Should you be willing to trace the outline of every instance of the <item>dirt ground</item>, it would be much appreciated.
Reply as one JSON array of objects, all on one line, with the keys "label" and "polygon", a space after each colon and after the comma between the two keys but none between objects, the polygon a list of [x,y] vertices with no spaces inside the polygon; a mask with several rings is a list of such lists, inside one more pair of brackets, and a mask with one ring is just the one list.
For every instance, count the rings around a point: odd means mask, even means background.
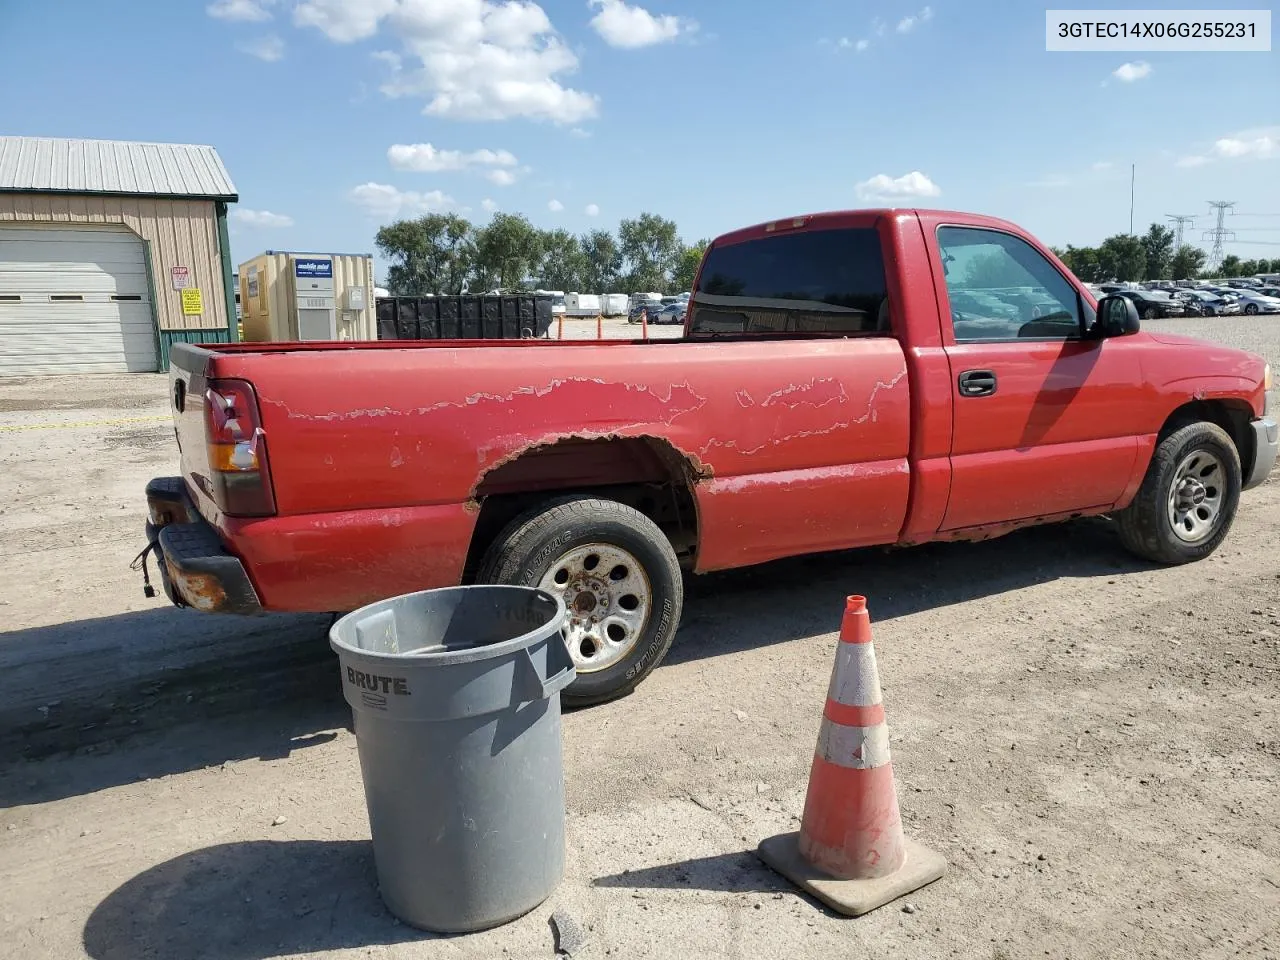
[{"label": "dirt ground", "polygon": [[[395,923],[377,897],[355,742],[321,617],[216,618],[146,600],[128,563],[141,547],[145,480],[176,468],[162,376],[0,381],[0,784],[0,958],[490,958],[555,956],[549,914],[564,909],[587,934],[577,958],[1139,958],[1272,958],[1280,956],[1280,729],[1277,725],[1280,654],[1280,481],[1247,493],[1231,536],[1213,559],[1184,568],[1153,568],[1123,554],[1107,520],[1026,531],[996,541],[808,558],[694,580],[676,648],[632,697],[564,717],[568,860],[566,880],[548,902],[512,925],[466,937],[434,937]],[[845,594],[869,595],[904,820],[911,837],[946,854],[950,872],[934,885],[859,920],[841,919],[797,893],[753,856],[758,840],[797,825]],[[1280,367],[1280,318],[1163,324],[1253,348]]]}]

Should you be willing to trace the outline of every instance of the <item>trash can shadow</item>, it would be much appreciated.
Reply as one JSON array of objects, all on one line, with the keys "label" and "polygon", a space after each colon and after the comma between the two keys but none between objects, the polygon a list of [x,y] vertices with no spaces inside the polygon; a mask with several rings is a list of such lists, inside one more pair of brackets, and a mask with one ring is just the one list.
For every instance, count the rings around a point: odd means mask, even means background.
[{"label": "trash can shadow", "polygon": [[189,960],[260,960],[347,948],[358,948],[443,937],[397,923],[378,896],[370,841],[306,841],[253,841],[223,844],[189,852],[150,868],[116,889],[94,909],[83,930],[84,949],[95,960],[138,960],[145,957],[168,957]]}]

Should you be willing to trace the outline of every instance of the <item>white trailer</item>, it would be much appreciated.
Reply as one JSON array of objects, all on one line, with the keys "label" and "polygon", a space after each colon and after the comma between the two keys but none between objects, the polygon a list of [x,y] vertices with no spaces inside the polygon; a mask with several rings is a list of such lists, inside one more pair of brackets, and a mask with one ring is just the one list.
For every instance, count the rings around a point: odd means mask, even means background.
[{"label": "white trailer", "polygon": [[593,294],[583,294],[572,292],[565,297],[565,315],[569,317],[596,317],[601,315],[601,296]]},{"label": "white trailer", "polygon": [[601,296],[601,312],[604,317],[614,317],[627,315],[629,308],[629,298],[626,294],[616,293],[608,293]]}]

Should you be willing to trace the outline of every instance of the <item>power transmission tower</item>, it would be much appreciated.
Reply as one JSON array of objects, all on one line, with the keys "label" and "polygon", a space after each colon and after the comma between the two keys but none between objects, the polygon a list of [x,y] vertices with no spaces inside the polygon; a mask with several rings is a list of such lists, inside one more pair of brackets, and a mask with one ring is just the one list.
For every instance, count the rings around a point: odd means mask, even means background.
[{"label": "power transmission tower", "polygon": [[1204,232],[1203,239],[1213,239],[1213,246],[1209,255],[1207,267],[1211,269],[1216,269],[1221,266],[1224,256],[1223,243],[1227,240],[1235,241],[1236,237],[1234,232],[1225,228],[1225,215],[1235,207],[1235,202],[1219,201],[1209,201],[1210,208],[1216,211],[1216,225],[1213,229]]},{"label": "power transmission tower", "polygon": [[1193,215],[1166,215],[1166,219],[1172,221],[1175,225],[1175,240],[1174,249],[1177,250],[1183,246],[1184,236],[1184,227],[1188,224],[1194,224],[1196,217]]}]

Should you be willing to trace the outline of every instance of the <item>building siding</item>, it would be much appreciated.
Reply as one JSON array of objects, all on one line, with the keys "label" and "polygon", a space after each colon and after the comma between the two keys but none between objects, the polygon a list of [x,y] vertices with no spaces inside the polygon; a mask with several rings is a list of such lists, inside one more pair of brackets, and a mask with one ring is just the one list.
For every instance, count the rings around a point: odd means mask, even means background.
[{"label": "building siding", "polygon": [[[123,224],[147,242],[152,267],[157,321],[160,331],[220,331],[225,341],[229,325],[214,201],[44,193],[0,193],[0,223]],[[204,311],[201,316],[186,317],[182,314],[180,292],[171,288],[170,266],[185,265],[191,269],[191,286],[201,289]],[[163,369],[168,351],[161,336]]]}]

